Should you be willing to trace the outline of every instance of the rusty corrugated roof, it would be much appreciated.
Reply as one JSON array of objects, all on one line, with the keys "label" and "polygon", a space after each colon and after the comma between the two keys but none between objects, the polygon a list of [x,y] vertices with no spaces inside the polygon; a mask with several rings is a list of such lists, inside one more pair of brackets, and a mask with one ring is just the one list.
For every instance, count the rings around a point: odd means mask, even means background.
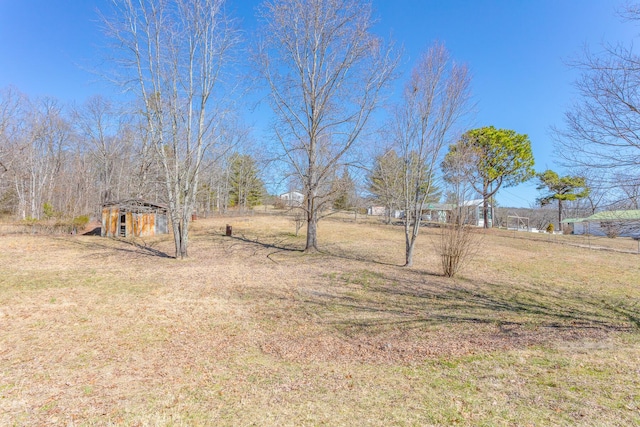
[{"label": "rusty corrugated roof", "polygon": [[102,207],[108,207],[117,206],[121,209],[129,211],[138,211],[161,210],[165,211],[169,208],[165,205],[149,201],[142,199],[124,199],[126,200],[113,201],[109,201],[102,204]]}]

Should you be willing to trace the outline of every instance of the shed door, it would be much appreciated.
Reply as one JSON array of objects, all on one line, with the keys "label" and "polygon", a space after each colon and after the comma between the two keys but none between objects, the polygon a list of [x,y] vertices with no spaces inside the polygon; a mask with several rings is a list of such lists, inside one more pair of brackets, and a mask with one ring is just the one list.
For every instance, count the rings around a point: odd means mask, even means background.
[{"label": "shed door", "polygon": [[120,221],[119,236],[124,237],[126,237],[126,214],[121,214],[120,217]]}]

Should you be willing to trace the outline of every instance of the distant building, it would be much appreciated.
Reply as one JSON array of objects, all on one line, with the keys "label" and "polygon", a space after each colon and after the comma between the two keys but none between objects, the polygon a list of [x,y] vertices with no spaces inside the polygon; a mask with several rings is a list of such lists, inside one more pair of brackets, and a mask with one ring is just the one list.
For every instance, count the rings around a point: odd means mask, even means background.
[{"label": "distant building", "polygon": [[[463,201],[461,205],[460,205],[463,210],[463,216],[465,223],[472,225],[480,227],[484,227],[484,220],[483,209],[484,199],[475,199],[473,200]],[[490,203],[488,206],[488,227],[492,227],[493,213],[493,208]]]},{"label": "distant building", "polygon": [[424,221],[443,223],[449,222],[450,214],[453,205],[448,204],[434,203],[429,203],[423,206],[421,215],[421,219]]},{"label": "distant building", "polygon": [[138,199],[132,199],[128,200],[108,202],[102,205],[102,220],[101,235],[104,237],[127,237],[134,236],[138,237],[147,236],[152,236],[158,234],[165,234],[169,233],[168,226],[167,208],[166,206]]},{"label": "distant building", "polygon": [[[457,209],[465,224],[481,227],[484,227],[483,208],[483,199],[463,201],[460,205],[437,203],[428,203],[424,205],[421,211],[421,221],[444,223],[451,222],[453,215],[453,210]],[[397,210],[392,213],[393,218],[404,218],[405,214],[403,210]],[[492,227],[493,209],[489,204],[488,219],[489,227]]]},{"label": "distant building", "polygon": [[374,216],[382,216],[386,215],[387,209],[386,207],[382,206],[369,206],[367,209],[367,215]]},{"label": "distant building", "polygon": [[290,191],[279,196],[282,201],[284,201],[284,204],[288,206],[300,206],[304,203],[305,197],[302,193],[294,191]]},{"label": "distant building", "polygon": [[586,218],[570,218],[562,221],[569,229],[571,234],[581,235],[588,234],[596,236],[623,237],[634,237],[640,235],[640,210],[619,210],[617,211],[605,211],[599,212]]}]

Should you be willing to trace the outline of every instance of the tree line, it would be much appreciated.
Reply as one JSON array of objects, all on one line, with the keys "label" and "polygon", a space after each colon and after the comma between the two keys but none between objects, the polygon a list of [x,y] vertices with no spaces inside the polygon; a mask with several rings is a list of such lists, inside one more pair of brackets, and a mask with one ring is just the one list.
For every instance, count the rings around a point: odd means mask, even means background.
[{"label": "tree line", "polygon": [[[142,198],[159,203],[165,203],[162,172],[153,153],[140,132],[140,123],[136,123],[136,117],[120,111],[104,97],[94,95],[82,105],[65,105],[52,98],[32,99],[12,87],[0,89],[0,133],[3,142],[0,160],[0,213],[22,219],[41,219],[54,216],[69,218],[84,215],[99,217],[101,203],[129,198]],[[207,154],[202,167],[202,185],[196,197],[197,211],[205,213],[235,208],[246,210],[261,202],[265,191],[260,172],[260,162],[250,154],[242,153],[242,143],[231,141],[226,151]],[[226,129],[237,138],[243,129]]]},{"label": "tree line", "polygon": [[[498,190],[537,178],[541,205],[557,202],[560,222],[566,205],[588,200],[594,211],[605,206],[637,206],[640,183],[636,121],[636,57],[631,48],[611,45],[600,54],[585,52],[584,61],[575,64],[584,74],[576,84],[582,99],[566,116],[566,128],[555,130],[556,144],[565,161],[566,177],[553,171],[535,172],[530,138],[515,131],[488,126],[465,130],[471,110],[471,75],[467,65],[455,62],[443,44],[428,45],[414,64],[399,96],[389,98],[402,58],[401,49],[374,33],[375,15],[369,0],[265,0],[257,10],[258,28],[247,41],[237,19],[228,14],[224,0],[117,0],[101,15],[107,36],[113,43],[105,76],[127,94],[125,102],[94,96],[81,105],[64,105],[53,99],[32,99],[10,87],[0,91],[0,209],[19,218],[41,218],[45,206],[68,217],[92,213],[105,201],[138,197],[168,205],[177,258],[188,257],[189,225],[194,211],[223,211],[231,207],[250,209],[265,195],[264,172],[277,161],[279,181],[305,195],[301,210],[306,226],[306,252],[318,250],[317,223],[334,208],[344,208],[353,203],[356,183],[350,173],[366,170],[362,192],[391,211],[403,211],[406,265],[410,267],[426,205],[443,200],[458,206],[472,196],[483,198],[483,216],[486,220]],[[239,122],[241,68],[247,66],[273,112],[268,138],[274,150],[256,149],[250,130]],[[629,6],[625,13],[630,20],[639,17],[638,7]]]}]

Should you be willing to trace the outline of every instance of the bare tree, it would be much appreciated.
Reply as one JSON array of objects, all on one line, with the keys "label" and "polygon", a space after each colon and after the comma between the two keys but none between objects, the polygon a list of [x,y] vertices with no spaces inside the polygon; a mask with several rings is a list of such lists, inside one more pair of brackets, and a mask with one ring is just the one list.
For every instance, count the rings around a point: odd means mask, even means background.
[{"label": "bare tree", "polygon": [[467,218],[468,212],[467,207],[462,204],[476,190],[468,178],[466,170],[470,161],[462,157],[462,151],[457,156],[449,158],[443,168],[445,178],[449,208],[447,222],[440,227],[440,234],[434,245],[436,252],[440,256],[443,275],[447,277],[455,277],[478,253],[483,240],[483,235],[477,232],[477,228],[468,224]]},{"label": "bare tree", "polygon": [[444,45],[436,44],[427,51],[419,60],[405,88],[403,103],[396,107],[393,125],[394,137],[404,164],[403,200],[405,217],[405,266],[410,267],[413,263],[413,254],[420,227],[420,219],[425,203],[433,196],[437,169],[442,159],[442,149],[451,138],[454,125],[467,110],[470,93],[470,78],[466,66],[453,63]]},{"label": "bare tree", "polygon": [[12,87],[8,87],[0,90],[0,177],[5,173],[9,171],[10,163],[10,158],[18,136],[21,132],[23,127],[24,111],[25,100],[22,94]]},{"label": "bare tree", "polygon": [[24,117],[25,97],[13,87],[8,87],[0,90],[0,199],[2,202],[0,209],[5,212],[10,212],[15,211],[17,195],[14,190],[12,169],[19,152],[21,135],[24,131]]},{"label": "bare tree", "polygon": [[581,176],[585,178],[585,183],[589,189],[589,193],[582,199],[578,199],[574,202],[569,202],[568,205],[573,205],[575,214],[570,213],[571,216],[576,217],[593,215],[600,209],[611,203],[619,196],[615,194],[616,190],[616,186],[606,185],[607,180],[602,170],[596,169],[584,168],[576,171],[576,175]]},{"label": "bare tree", "polygon": [[[207,215],[213,210],[221,212],[226,212],[231,203],[232,182],[231,165],[234,155],[240,152],[251,153],[256,152],[254,141],[251,137],[250,128],[230,117],[221,124],[218,131],[219,140],[206,155],[202,168],[202,185],[198,192],[198,209],[202,211]],[[252,159],[256,160],[252,154]]]},{"label": "bare tree", "polygon": [[14,213],[21,219],[30,218],[34,221],[53,214],[70,217],[87,212],[88,199],[94,191],[92,180],[88,178],[92,171],[88,167],[83,150],[78,145],[78,138],[71,124],[71,119],[64,104],[52,98],[30,99],[11,87],[0,92],[0,197],[3,202],[3,210]]},{"label": "bare tree", "polygon": [[215,97],[223,68],[229,60],[230,51],[238,42],[238,32],[224,10],[224,0],[118,0],[114,2],[117,10],[115,18],[105,20],[110,34],[115,40],[121,54],[117,64],[129,73],[120,80],[136,93],[144,123],[144,136],[154,149],[164,177],[165,192],[174,236],[176,258],[188,257],[188,226],[195,206],[201,165],[207,151],[217,138],[216,130],[221,118],[220,100]]},{"label": "bare tree", "polygon": [[277,118],[273,133],[283,149],[283,157],[304,185],[307,231],[305,251],[317,251],[317,224],[322,210],[330,200],[326,195],[332,188],[326,182],[334,177],[345,157],[357,140],[379,100],[381,90],[390,79],[397,62],[390,49],[382,47],[382,41],[370,32],[373,24],[371,4],[363,0],[266,0],[261,7],[262,31],[256,61],[259,71],[269,87],[271,104]]},{"label": "bare tree", "polygon": [[[640,73],[638,67],[640,56],[629,46],[621,44],[604,44],[602,51],[596,54],[586,48],[582,58],[572,65],[583,73],[581,77],[574,83],[580,99],[565,115],[565,128],[555,129],[558,154],[565,160],[567,166],[601,170],[604,185],[621,184],[612,177],[616,175],[626,177],[632,181],[640,177],[640,139],[638,135],[640,124],[640,96],[638,89],[640,82]],[[630,5],[621,13],[625,19],[632,21],[640,21],[640,6]]]},{"label": "bare tree", "polygon": [[126,140],[121,134],[125,121],[126,115],[117,112],[110,101],[100,96],[92,96],[82,106],[74,109],[74,121],[80,135],[95,163],[96,183],[99,193],[99,201],[103,202],[115,200],[121,197],[118,182],[118,171],[131,166],[128,161],[129,154],[126,144]]},{"label": "bare tree", "polygon": [[620,189],[622,193],[621,202],[620,204],[627,209],[640,209],[640,176],[632,177],[622,175],[615,176],[621,184]]},{"label": "bare tree", "polygon": [[53,198],[59,174],[63,166],[64,155],[72,136],[72,130],[69,122],[64,114],[62,105],[56,100],[51,98],[46,98],[27,103],[22,112],[24,116],[17,119],[23,123],[14,136],[14,142],[12,158],[11,162],[13,166],[9,169],[13,187],[18,201],[17,212],[22,219],[29,217],[40,219],[45,203],[58,204]]},{"label": "bare tree", "polygon": [[104,200],[105,195],[111,193],[113,197],[136,194],[140,181],[136,179],[139,156],[135,149],[138,145],[130,126],[122,126],[122,118],[105,99],[98,97],[90,98],[84,106],[71,110],[57,100],[49,98],[31,99],[11,88],[0,91],[0,187],[0,196],[3,211],[14,213],[20,218],[37,220],[55,213],[61,219],[70,220],[77,216],[99,213],[100,202]]}]

